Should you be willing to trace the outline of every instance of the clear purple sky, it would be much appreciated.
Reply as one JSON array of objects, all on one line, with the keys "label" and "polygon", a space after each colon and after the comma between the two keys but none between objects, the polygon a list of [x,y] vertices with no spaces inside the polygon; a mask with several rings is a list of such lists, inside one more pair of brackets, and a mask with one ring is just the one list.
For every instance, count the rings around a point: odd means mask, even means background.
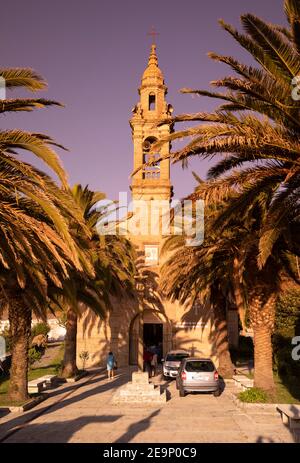
[{"label": "clear purple sky", "polygon": [[[248,63],[250,59],[217,23],[219,18],[238,26],[240,13],[252,12],[272,22],[284,23],[283,0],[159,0],[13,0],[1,5],[0,52],[2,67],[17,66],[30,66],[43,75],[49,81],[49,90],[39,95],[59,100],[67,106],[64,110],[55,107],[34,112],[9,115],[1,121],[1,128],[20,128],[31,131],[47,133],[69,149],[69,153],[60,153],[71,183],[89,184],[91,188],[105,191],[110,198],[116,198],[119,191],[128,191],[129,177],[132,167],[132,148],[130,127],[128,123],[132,108],[138,99],[137,91],[142,73],[147,63],[151,40],[147,33],[153,24],[159,32],[157,46],[159,61],[169,90],[168,100],[174,107],[175,113],[211,110],[217,104],[211,100],[178,94],[181,87],[208,89],[210,81],[229,73],[226,67],[209,60],[206,55],[209,50],[232,55]],[[191,170],[205,177],[208,163],[195,159],[188,170],[183,171],[179,165],[172,167],[172,178],[176,198],[181,197],[192,190],[194,183]]]}]

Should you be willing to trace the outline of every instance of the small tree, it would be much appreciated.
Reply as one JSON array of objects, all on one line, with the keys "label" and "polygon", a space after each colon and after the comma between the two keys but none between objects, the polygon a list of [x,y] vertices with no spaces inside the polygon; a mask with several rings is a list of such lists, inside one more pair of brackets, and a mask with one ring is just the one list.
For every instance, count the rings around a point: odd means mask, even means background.
[{"label": "small tree", "polygon": [[47,323],[43,322],[39,322],[33,326],[31,332],[32,338],[39,335],[43,335],[46,337],[48,334],[50,330],[50,326]]},{"label": "small tree", "polygon": [[81,353],[80,351],[79,357],[82,361],[82,369],[85,370],[85,366],[87,361],[89,358],[89,352],[87,351],[82,351]]},{"label": "small tree", "polygon": [[37,346],[33,346],[29,348],[28,353],[28,357],[29,369],[32,368],[33,364],[38,361],[42,359],[43,354],[42,350],[38,349]]}]

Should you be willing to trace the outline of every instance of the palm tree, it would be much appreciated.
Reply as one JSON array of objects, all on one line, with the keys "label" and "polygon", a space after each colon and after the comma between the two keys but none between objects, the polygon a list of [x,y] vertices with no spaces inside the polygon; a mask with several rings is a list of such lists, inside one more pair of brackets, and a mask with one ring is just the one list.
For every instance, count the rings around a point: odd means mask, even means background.
[{"label": "palm tree", "polygon": [[[285,221],[284,216],[288,214],[299,192],[299,159],[300,103],[293,98],[292,80],[300,74],[300,34],[298,26],[300,18],[300,0],[284,0],[284,6],[289,24],[289,28],[267,23],[254,15],[246,14],[241,17],[244,34],[239,33],[236,29],[220,20],[221,26],[249,53],[259,65],[258,67],[244,65],[232,57],[209,53],[210,58],[228,65],[236,74],[210,83],[215,87],[225,87],[225,92],[185,89],[181,92],[224,100],[222,104],[214,113],[183,114],[161,123],[200,122],[199,125],[177,131],[167,138],[170,141],[183,138],[192,138],[185,147],[171,154],[173,162],[181,162],[185,164],[190,156],[199,156],[203,158],[218,158],[217,163],[208,171],[209,190],[205,187],[207,200],[223,199],[232,186],[242,194],[242,205],[252,201],[258,193],[266,188],[273,188],[273,198],[265,228],[262,232],[260,244],[259,266],[262,267],[266,261]],[[233,204],[232,214],[241,207],[238,201]],[[153,148],[155,150],[167,140],[162,138]]]},{"label": "palm tree", "polygon": [[[236,75],[213,81],[212,86],[226,88],[224,92],[186,89],[182,92],[220,99],[223,104],[213,113],[183,114],[162,123],[201,122],[198,125],[175,132],[155,145],[153,151],[167,141],[189,138],[187,145],[170,155],[174,162],[186,164],[191,155],[218,160],[208,173],[208,180],[196,194],[210,203],[226,200],[234,189],[235,194],[220,217],[224,229],[237,216],[246,217],[258,201],[265,202],[265,213],[256,234],[258,240],[250,253],[243,260],[248,278],[248,293],[252,324],[255,330],[256,358],[256,376],[261,363],[264,377],[256,378],[255,384],[267,388],[268,379],[272,387],[271,354],[270,339],[274,316],[274,302],[280,266],[273,265],[277,247],[281,245],[283,237],[291,235],[291,225],[288,219],[293,213],[299,197],[299,154],[300,104],[293,96],[292,81],[300,72],[300,34],[299,30],[300,0],[284,0],[284,6],[289,24],[289,28],[267,23],[254,15],[246,14],[241,17],[244,35],[221,20],[221,25],[255,60],[259,66],[247,66],[228,56],[221,56],[214,53],[209,54],[212,59],[228,65]],[[294,234],[294,243],[289,239],[289,248],[299,253],[299,238]]]},{"label": "palm tree", "polygon": [[134,259],[131,246],[127,240],[121,237],[113,236],[98,236],[96,227],[97,223],[105,217],[103,209],[97,207],[98,202],[105,197],[104,193],[91,191],[86,185],[85,189],[80,185],[75,185],[72,190],[75,201],[82,212],[86,225],[90,231],[90,237],[82,236],[81,230],[75,222],[73,229],[74,237],[80,247],[86,250],[90,257],[94,270],[94,278],[88,278],[81,272],[75,269],[70,276],[63,283],[62,291],[58,291],[67,307],[67,316],[65,346],[62,375],[64,378],[75,376],[77,372],[76,354],[77,318],[82,310],[87,307],[104,319],[106,316],[107,310],[111,308],[110,297],[114,293],[120,297],[124,296],[124,292],[131,293],[134,283]]},{"label": "palm tree", "polygon": [[[264,193],[265,198],[260,195],[244,215],[236,215],[236,217],[226,218],[227,206],[225,201],[206,206],[205,237],[204,243],[198,247],[186,247],[185,237],[175,236],[166,240],[163,251],[170,254],[162,268],[162,286],[168,296],[185,302],[194,298],[209,299],[214,311],[216,330],[216,346],[220,364],[220,372],[227,377],[233,372],[230,360],[226,322],[226,300],[235,301],[237,308],[242,301],[243,311],[239,311],[241,320],[245,315],[245,308],[247,304],[251,325],[254,331],[255,363],[254,386],[272,392],[275,388],[272,367],[272,344],[271,339],[274,327],[276,298],[281,289],[282,276],[287,276],[298,282],[297,269],[293,269],[292,261],[295,248],[292,244],[299,231],[299,211],[289,218],[289,231],[278,239],[271,255],[262,269],[258,267],[259,242],[260,232],[266,219],[269,205],[267,195],[271,199],[271,194]],[[236,195],[236,191],[232,190],[227,202],[231,202]],[[202,193],[202,183],[198,188]]]},{"label": "palm tree", "polygon": [[[35,134],[17,130],[0,131],[0,294],[1,302],[8,307],[12,341],[12,362],[9,395],[11,399],[21,401],[27,399],[27,369],[28,363],[27,354],[30,331],[32,310],[39,316],[44,316],[48,297],[47,292],[48,284],[60,286],[62,278],[68,275],[69,267],[88,268],[88,263],[72,238],[68,225],[70,218],[85,228],[80,211],[67,191],[67,179],[58,157],[52,147],[55,143],[50,137],[40,134]],[[19,86],[34,91],[45,88],[46,82],[30,69],[0,69],[0,76],[4,77],[8,90]],[[45,162],[58,176],[62,184],[61,189],[46,175],[27,163],[21,161],[16,157],[18,148],[30,151]],[[41,99],[1,100],[1,112],[12,111],[29,111],[36,107],[40,107],[59,103]]]},{"label": "palm tree", "polygon": [[[27,355],[31,330],[31,316],[33,311],[38,318],[45,318],[48,298],[47,290],[49,285],[59,286],[62,278],[68,276],[68,269],[72,261],[72,256],[62,239],[47,223],[43,223],[39,220],[35,225],[33,219],[30,224],[32,229],[30,245],[31,252],[17,253],[19,270],[22,275],[22,282],[18,277],[12,266],[8,268],[2,267],[0,273],[0,304],[8,308],[10,327],[12,339],[12,363],[10,374],[9,396],[11,400],[27,400],[27,380],[28,360]],[[13,257],[7,253],[8,258]],[[27,238],[23,237],[25,243]],[[13,262],[13,258],[8,261]]]}]

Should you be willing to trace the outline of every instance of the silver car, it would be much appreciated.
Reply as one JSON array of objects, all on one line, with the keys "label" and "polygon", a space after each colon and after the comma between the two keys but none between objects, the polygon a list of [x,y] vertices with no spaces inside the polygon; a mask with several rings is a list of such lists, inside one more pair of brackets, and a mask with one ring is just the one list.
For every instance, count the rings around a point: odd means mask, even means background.
[{"label": "silver car", "polygon": [[184,350],[172,350],[167,353],[165,359],[162,359],[163,365],[163,371],[164,379],[174,378],[177,376],[179,368],[183,359],[189,357],[189,352],[188,352]]},{"label": "silver car", "polygon": [[212,392],[216,397],[220,395],[220,385],[218,373],[211,359],[203,358],[190,357],[182,360],[176,380],[176,386],[179,391],[180,397],[184,397],[189,392]]}]

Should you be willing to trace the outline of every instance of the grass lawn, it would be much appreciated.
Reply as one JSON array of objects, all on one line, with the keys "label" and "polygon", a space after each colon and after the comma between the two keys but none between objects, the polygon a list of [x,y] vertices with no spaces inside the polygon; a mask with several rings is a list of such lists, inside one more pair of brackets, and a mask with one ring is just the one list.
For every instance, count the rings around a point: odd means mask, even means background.
[{"label": "grass lawn", "polygon": [[298,385],[299,383],[296,379],[288,381],[287,379],[282,380],[280,377],[276,376],[274,377],[276,388],[276,392],[273,396],[269,396],[257,389],[250,389],[237,395],[243,402],[254,403],[269,403],[292,404],[300,404],[300,393]]},{"label": "grass lawn", "polygon": [[277,400],[273,402],[287,404],[300,404],[300,399],[299,380],[290,381],[289,384],[284,384],[280,377],[275,377],[275,380],[277,388],[277,393],[276,398]]},{"label": "grass lawn", "polygon": [[[63,345],[62,345],[58,355],[54,358],[50,364],[39,368],[29,370],[28,377],[29,381],[36,379],[45,375],[53,375],[57,374],[59,368],[63,357]],[[0,380],[0,406],[12,405],[13,406],[19,406],[24,405],[24,402],[20,403],[21,402],[15,402],[13,403],[7,399],[7,395],[9,383],[9,379]]]}]

